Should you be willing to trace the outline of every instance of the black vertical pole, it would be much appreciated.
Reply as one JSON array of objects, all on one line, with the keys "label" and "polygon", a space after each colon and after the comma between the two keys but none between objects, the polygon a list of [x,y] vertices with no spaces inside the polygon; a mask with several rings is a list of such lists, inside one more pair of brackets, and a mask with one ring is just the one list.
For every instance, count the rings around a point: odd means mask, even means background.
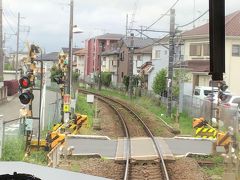
[{"label": "black vertical pole", "polygon": [[209,25],[210,45],[210,73],[212,76],[212,80],[215,81],[222,81],[223,79],[223,74],[225,71],[225,0],[209,0]]}]

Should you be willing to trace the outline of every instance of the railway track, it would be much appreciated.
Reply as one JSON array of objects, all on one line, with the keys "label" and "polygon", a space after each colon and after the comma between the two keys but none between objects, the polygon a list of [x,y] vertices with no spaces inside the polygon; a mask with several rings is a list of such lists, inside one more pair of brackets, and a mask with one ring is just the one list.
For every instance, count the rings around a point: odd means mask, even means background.
[{"label": "railway track", "polygon": [[[88,93],[94,94],[97,98],[111,107],[118,117],[121,122],[123,128],[124,134],[127,139],[126,159],[123,180],[131,179],[156,179],[169,180],[168,172],[159,145],[155,139],[151,131],[143,120],[130,108],[124,104],[116,100],[106,96],[103,96],[99,94],[80,89],[79,91],[85,94]],[[157,153],[159,158],[159,162],[153,161],[131,161],[131,148],[130,137],[136,136],[147,136],[151,138],[155,147]],[[136,125],[136,121],[137,121],[139,125]]]}]

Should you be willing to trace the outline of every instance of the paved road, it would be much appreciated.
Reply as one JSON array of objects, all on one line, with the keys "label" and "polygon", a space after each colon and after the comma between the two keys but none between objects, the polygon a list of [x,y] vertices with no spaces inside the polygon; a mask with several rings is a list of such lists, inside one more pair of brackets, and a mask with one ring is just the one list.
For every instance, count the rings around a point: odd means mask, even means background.
[{"label": "paved road", "polygon": [[[125,157],[124,153],[117,153],[119,148],[124,150],[124,147],[117,147],[119,145],[118,140],[112,139],[110,140],[86,138],[69,138],[67,142],[68,142],[67,146],[74,146],[73,154],[78,155],[88,155],[97,154],[104,157],[111,159],[115,159],[115,155],[117,155],[119,160],[121,155]],[[170,152],[175,156],[184,156],[190,153],[197,154],[212,155],[212,141],[204,139],[200,140],[195,138],[188,139],[174,138],[167,138],[155,137],[159,142],[160,147],[162,146],[164,141],[166,148],[162,150],[163,154],[166,158],[164,159],[173,158],[169,156]],[[135,150],[135,154],[133,152],[132,156],[140,156],[148,158],[146,150],[146,137],[142,142],[140,138],[136,139],[136,138],[132,140],[131,139],[132,149]],[[216,150],[219,152],[224,152],[224,149],[221,147]],[[153,152],[149,145],[148,149],[150,148],[149,155],[152,156]],[[133,143],[133,140],[135,141],[138,140],[138,143]],[[124,143],[119,143],[121,144],[124,146]]]},{"label": "paved road", "polygon": [[[23,106],[20,102],[20,101],[17,94],[16,96],[12,97],[10,101],[4,104],[0,105],[0,115],[1,115],[5,116],[3,118],[5,122],[10,120],[17,119],[19,116],[19,109],[23,107]],[[46,107],[45,115],[45,119],[44,117],[45,123],[44,122],[46,128],[47,127],[49,122],[53,120],[54,113],[55,111],[55,107],[54,103],[56,102],[57,96],[56,92],[50,91],[46,91],[46,96],[45,109]],[[39,91],[34,91],[33,110],[33,114],[34,116],[38,116],[39,110],[38,110],[40,98],[38,97],[40,96]],[[13,131],[14,128],[18,128],[17,126],[18,122],[14,122],[16,123],[11,123],[6,125],[6,129],[10,130],[8,131]],[[34,126],[35,132],[38,126],[38,120],[34,120]]]}]

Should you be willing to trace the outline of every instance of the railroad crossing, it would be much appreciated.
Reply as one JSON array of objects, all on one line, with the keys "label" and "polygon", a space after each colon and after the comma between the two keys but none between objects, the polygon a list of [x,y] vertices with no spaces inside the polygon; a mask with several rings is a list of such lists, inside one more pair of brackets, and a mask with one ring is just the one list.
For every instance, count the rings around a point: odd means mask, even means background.
[{"label": "railroad crossing", "polygon": [[[102,136],[77,136],[73,137],[73,136],[66,138],[67,147],[71,147],[74,148],[72,154],[73,156],[96,155],[109,159],[121,160],[125,160],[126,156],[127,138],[112,139]],[[187,137],[180,137],[168,138],[156,137],[158,144],[161,148],[163,155],[164,160],[173,160],[177,157],[183,156],[187,156],[190,154],[212,155],[212,146],[214,141],[208,139],[204,139]],[[153,160],[158,158],[156,151],[150,138],[144,137],[139,137],[130,139],[131,145],[131,159],[138,160]],[[225,152],[224,148],[218,147],[216,152]]]}]

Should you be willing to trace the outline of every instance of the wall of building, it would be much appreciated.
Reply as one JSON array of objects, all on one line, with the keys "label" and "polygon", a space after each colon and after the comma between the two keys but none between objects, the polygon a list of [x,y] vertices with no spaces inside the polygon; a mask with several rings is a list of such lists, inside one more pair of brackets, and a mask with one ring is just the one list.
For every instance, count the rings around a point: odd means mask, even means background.
[{"label": "wall of building", "polygon": [[209,59],[209,56],[190,56],[190,44],[204,43],[208,43],[210,41],[206,38],[203,38],[199,39],[194,39],[186,40],[184,41],[184,45],[183,47],[184,51],[182,52],[184,57],[182,58],[185,60],[191,60],[198,59],[199,61],[199,58],[205,59]]},{"label": "wall of building", "polygon": [[[153,68],[151,72],[149,73],[148,78],[148,90],[152,90],[152,87],[154,79],[156,75],[161,69],[169,67],[168,66],[169,57],[168,53],[168,49],[167,49],[164,47],[160,45],[156,45],[158,46],[153,46],[152,51],[152,64]],[[160,58],[158,58],[156,57],[156,53],[154,53],[158,50],[160,50]]]},{"label": "wall of building", "polygon": [[240,57],[232,56],[232,46],[233,44],[240,45],[240,37],[238,38],[235,37],[234,40],[232,37],[230,40],[230,38],[226,40],[226,47],[225,45],[226,51],[225,49],[226,55],[226,61],[225,66],[226,70],[225,77],[226,82],[229,87],[229,89],[233,94],[240,95],[240,89],[239,76],[240,58]]},{"label": "wall of building", "polygon": [[[138,70],[140,70],[140,67],[145,63],[149,61],[151,61],[151,56],[153,55],[149,54],[134,54],[133,61],[133,74],[136,75],[138,74]],[[138,60],[138,56],[140,56],[140,60]]]},{"label": "wall of building", "polygon": [[129,62],[129,51],[127,47],[125,46],[127,45],[123,45],[120,52],[124,52],[124,56],[123,56],[122,60],[119,61],[118,79],[118,84],[121,84],[123,80],[123,77],[126,75],[128,75],[129,70],[128,66]]}]

